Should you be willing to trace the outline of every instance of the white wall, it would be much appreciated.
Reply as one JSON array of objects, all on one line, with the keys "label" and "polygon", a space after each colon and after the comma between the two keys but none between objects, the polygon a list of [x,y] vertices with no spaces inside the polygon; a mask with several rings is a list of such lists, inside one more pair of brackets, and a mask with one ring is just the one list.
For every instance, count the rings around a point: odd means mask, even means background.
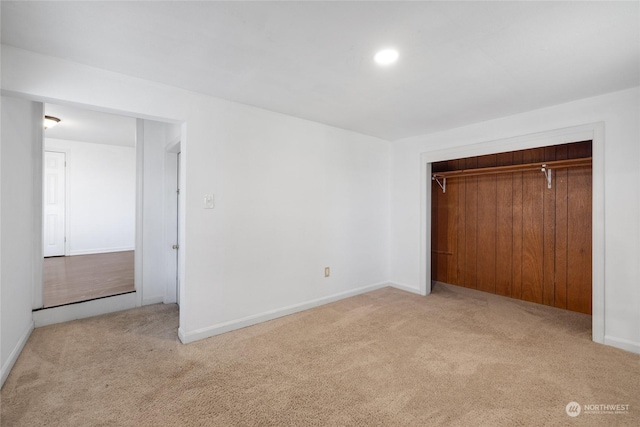
[{"label": "white wall", "polygon": [[[72,102],[114,112],[127,112],[146,119],[170,119],[184,122],[182,136],[184,231],[181,244],[185,267],[182,274],[180,336],[188,341],[374,287],[391,279],[398,284],[417,291],[420,278],[420,154],[456,145],[462,146],[604,120],[606,128],[605,171],[606,203],[606,333],[609,344],[637,346],[640,341],[639,254],[640,228],[639,173],[638,89],[625,91],[393,143],[390,163],[388,142],[369,137],[70,62],[3,46],[2,51],[2,90],[39,100]],[[204,194],[215,194],[216,209],[203,210]],[[322,278],[322,267],[331,266],[332,278]]]},{"label": "white wall", "polygon": [[66,171],[67,189],[66,233],[68,255],[76,255],[133,250],[135,234],[135,186],[136,172],[135,147],[129,147],[45,138],[45,150],[65,152],[67,165]]},{"label": "white wall", "polygon": [[[182,140],[184,224],[181,251],[184,261],[181,295],[180,336],[188,341],[379,286],[388,281],[388,227],[389,221],[388,142],[319,124],[213,98],[178,89],[8,47],[2,46],[2,88],[32,98],[89,105],[113,112],[127,112],[145,119],[170,119],[184,122]],[[215,194],[216,209],[203,210],[204,194]],[[326,280],[323,276],[323,266],[331,266],[332,276]]]},{"label": "white wall", "polygon": [[1,207],[1,275],[0,279],[2,296],[1,305],[0,355],[1,367],[1,383],[3,383],[33,328],[32,311],[33,281],[38,279],[38,267],[35,255],[42,255],[41,244],[33,238],[34,218],[40,215],[40,207],[34,203],[34,194],[38,186],[34,179],[35,171],[34,166],[41,166],[43,104],[2,96],[1,160],[0,175],[2,200]]},{"label": "white wall", "polygon": [[[640,264],[640,195],[638,191],[640,180],[640,133],[639,129],[640,105],[640,91],[636,88],[628,90],[489,121],[434,134],[409,138],[394,142],[392,152],[391,276],[393,281],[417,291],[420,286],[420,219],[421,154],[456,147],[469,147],[468,152],[480,149],[492,141],[603,121],[605,126],[604,149],[605,223],[605,343],[640,352]],[[499,151],[509,151],[509,147],[504,147]]]},{"label": "white wall", "polygon": [[137,136],[137,144],[143,144],[143,155],[142,228],[142,295],[142,305],[164,302],[166,292],[166,281],[168,265],[166,257],[167,252],[171,251],[165,242],[165,211],[164,172],[165,150],[168,126],[164,123],[148,120],[142,120],[142,133]]}]

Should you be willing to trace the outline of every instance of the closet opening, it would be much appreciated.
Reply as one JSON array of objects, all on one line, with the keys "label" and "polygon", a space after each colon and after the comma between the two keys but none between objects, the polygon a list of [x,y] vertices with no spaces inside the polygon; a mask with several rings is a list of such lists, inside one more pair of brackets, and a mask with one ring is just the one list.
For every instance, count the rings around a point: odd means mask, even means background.
[{"label": "closet opening", "polygon": [[431,172],[431,281],[471,288],[504,296],[592,315],[592,140],[579,142],[443,161],[433,162]]}]

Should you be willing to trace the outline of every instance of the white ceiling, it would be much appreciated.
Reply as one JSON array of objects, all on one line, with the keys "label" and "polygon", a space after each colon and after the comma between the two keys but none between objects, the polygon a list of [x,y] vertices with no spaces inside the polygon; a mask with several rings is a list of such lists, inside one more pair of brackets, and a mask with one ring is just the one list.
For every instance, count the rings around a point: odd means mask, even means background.
[{"label": "white ceiling", "polygon": [[[640,2],[365,2],[143,2],[60,2],[2,1],[2,43],[275,111],[391,140],[450,128],[640,85]],[[399,62],[385,69],[374,65],[373,56],[380,47],[395,46],[400,52]]]},{"label": "white ceiling", "polygon": [[136,118],[128,117],[54,104],[45,104],[45,114],[56,117],[61,120],[56,126],[46,129],[44,134],[46,138],[62,139],[67,140],[134,147],[136,136]]}]

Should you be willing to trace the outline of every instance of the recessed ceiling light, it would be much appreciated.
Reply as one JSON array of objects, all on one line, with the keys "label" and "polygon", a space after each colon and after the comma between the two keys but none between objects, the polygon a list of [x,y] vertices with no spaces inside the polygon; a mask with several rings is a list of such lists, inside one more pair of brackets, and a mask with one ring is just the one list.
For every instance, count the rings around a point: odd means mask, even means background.
[{"label": "recessed ceiling light", "polygon": [[52,127],[56,125],[61,121],[59,118],[51,116],[45,116],[44,121],[44,128],[47,129]]},{"label": "recessed ceiling light", "polygon": [[385,49],[375,53],[374,60],[380,65],[389,65],[397,61],[399,54],[397,50],[393,49]]}]

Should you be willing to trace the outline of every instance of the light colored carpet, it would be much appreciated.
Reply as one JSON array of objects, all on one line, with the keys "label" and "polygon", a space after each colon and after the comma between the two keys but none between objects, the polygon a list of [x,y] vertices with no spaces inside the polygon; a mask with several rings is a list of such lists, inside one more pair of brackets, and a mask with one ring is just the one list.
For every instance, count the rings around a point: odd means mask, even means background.
[{"label": "light colored carpet", "polygon": [[[324,425],[391,426],[455,425],[465,426],[564,425],[640,425],[640,356],[590,342],[590,316],[440,284],[428,298],[389,288],[383,289],[184,346],[177,340],[178,310],[175,305],[158,305],[35,329],[1,392],[2,426],[289,426]],[[586,404],[629,404],[629,410],[618,414],[581,414],[572,419],[564,410],[570,401]]]}]

